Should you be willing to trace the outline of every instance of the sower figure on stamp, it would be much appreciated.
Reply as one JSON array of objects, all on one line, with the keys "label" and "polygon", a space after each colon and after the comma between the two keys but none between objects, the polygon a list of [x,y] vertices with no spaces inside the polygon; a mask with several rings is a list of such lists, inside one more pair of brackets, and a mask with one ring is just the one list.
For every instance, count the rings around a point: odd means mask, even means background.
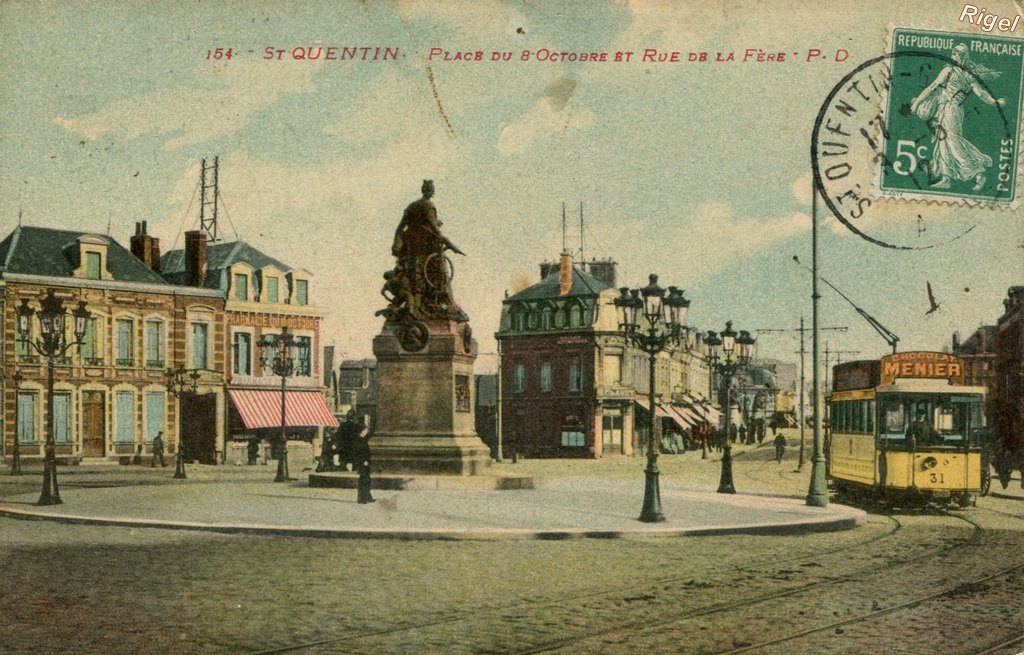
[{"label": "sower figure on stamp", "polygon": [[371,461],[371,455],[368,440],[369,429],[363,423],[352,445],[351,455],[359,475],[357,486],[357,502],[361,504],[376,502],[371,493],[371,479],[370,475]]},{"label": "sower figure on stamp", "polygon": [[164,444],[161,430],[154,438],[152,444],[152,454],[151,467],[156,467],[159,459],[160,466],[163,467],[167,466],[164,460]]},{"label": "sower figure on stamp", "polygon": [[951,59],[958,65],[946,65],[929,85],[925,87],[910,105],[910,111],[926,122],[933,135],[930,171],[935,180],[930,185],[942,189],[949,189],[952,181],[974,181],[973,191],[978,191],[985,185],[987,169],[993,165],[992,157],[982,152],[963,135],[964,113],[963,105],[971,93],[987,104],[1001,107],[1005,105],[1005,99],[993,97],[978,81],[998,77],[1000,73],[972,61],[966,45],[961,43],[952,48]]}]

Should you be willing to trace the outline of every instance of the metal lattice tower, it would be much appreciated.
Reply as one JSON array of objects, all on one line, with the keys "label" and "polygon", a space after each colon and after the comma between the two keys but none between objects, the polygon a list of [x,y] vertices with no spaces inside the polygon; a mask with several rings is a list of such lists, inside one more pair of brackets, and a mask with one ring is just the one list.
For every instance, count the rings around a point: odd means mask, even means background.
[{"label": "metal lattice tower", "polygon": [[218,241],[217,231],[218,197],[218,171],[219,157],[214,157],[212,165],[208,166],[205,157],[202,161],[201,184],[200,225],[200,229],[206,233],[208,242],[212,243]]}]

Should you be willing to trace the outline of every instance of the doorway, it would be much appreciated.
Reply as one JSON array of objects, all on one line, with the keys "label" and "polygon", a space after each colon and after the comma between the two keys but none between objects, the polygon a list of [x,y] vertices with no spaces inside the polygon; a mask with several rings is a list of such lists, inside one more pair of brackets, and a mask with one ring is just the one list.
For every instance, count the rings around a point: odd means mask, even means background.
[{"label": "doorway", "polygon": [[105,457],[105,396],[103,391],[91,390],[82,391],[83,433],[83,457]]},{"label": "doorway", "polygon": [[180,439],[186,461],[197,461],[204,464],[216,464],[216,449],[217,443],[216,394],[184,394],[180,395]]}]

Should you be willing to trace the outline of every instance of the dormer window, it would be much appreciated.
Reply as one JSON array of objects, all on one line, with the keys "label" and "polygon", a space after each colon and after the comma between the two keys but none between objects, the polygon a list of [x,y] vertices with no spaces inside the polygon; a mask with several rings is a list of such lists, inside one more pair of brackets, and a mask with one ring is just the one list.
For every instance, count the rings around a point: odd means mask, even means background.
[{"label": "dormer window", "polygon": [[267,302],[274,303],[279,302],[279,278],[274,276],[267,276],[265,279],[265,286]]},{"label": "dormer window", "polygon": [[233,287],[234,291],[233,295],[234,299],[243,301],[248,300],[248,275],[243,273],[235,273],[233,277]]},{"label": "dormer window", "polygon": [[82,235],[74,242],[64,247],[65,255],[71,260],[74,267],[73,277],[93,280],[110,279],[110,275],[107,269],[108,242],[102,237],[93,235]]},{"label": "dormer window", "polygon": [[96,280],[101,279],[102,255],[97,252],[86,252],[86,278]]},{"label": "dormer window", "polygon": [[296,304],[301,305],[308,305],[308,281],[299,279],[301,280],[296,280],[295,299]]}]

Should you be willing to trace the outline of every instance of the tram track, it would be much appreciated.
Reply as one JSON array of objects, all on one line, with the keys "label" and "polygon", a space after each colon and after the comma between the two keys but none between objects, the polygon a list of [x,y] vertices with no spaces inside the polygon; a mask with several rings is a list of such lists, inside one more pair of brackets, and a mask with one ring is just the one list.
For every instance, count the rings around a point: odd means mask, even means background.
[{"label": "tram track", "polygon": [[[824,575],[818,580],[788,588],[750,594],[739,600],[712,603],[678,612],[663,613],[655,618],[648,616],[632,621],[613,621],[604,629],[547,641],[522,649],[496,649],[520,654],[549,652],[574,647],[607,636],[657,628],[685,621],[729,613],[761,604],[814,593],[868,574],[876,575],[888,569],[904,566],[935,556],[937,551],[930,546],[914,556],[896,559],[880,566],[877,562],[869,562],[852,571],[839,575]],[[435,629],[471,621],[481,621],[483,613],[492,617],[513,616],[528,608],[536,611],[537,607],[591,606],[596,602],[639,603],[656,600],[657,596],[652,590],[664,590],[673,584],[687,585],[694,582],[691,576],[671,576],[645,582],[641,588],[606,589],[541,601],[526,601],[512,604],[503,603],[435,621],[428,621],[367,632],[349,632],[333,637],[258,651],[251,655],[293,652],[316,652],[340,643],[385,636],[405,635],[410,638],[418,631]],[[776,580],[780,574],[796,572],[786,567],[794,562],[806,562],[812,554],[816,559],[814,565],[828,571],[833,565],[825,560],[831,555],[839,561],[847,560],[851,552],[864,553],[870,546],[891,538],[903,529],[903,523],[896,517],[888,516],[889,529],[882,533],[850,545],[812,553],[801,553],[791,557],[745,562],[730,569],[731,575],[746,574],[747,579]],[[985,534],[978,526],[968,538],[941,546],[938,553],[951,552],[975,543]],[[706,580],[701,584],[717,588],[728,588],[731,581],[724,571],[715,582]],[[765,572],[757,569],[771,565],[772,570]],[[459,628],[460,635],[473,629]]]}]

